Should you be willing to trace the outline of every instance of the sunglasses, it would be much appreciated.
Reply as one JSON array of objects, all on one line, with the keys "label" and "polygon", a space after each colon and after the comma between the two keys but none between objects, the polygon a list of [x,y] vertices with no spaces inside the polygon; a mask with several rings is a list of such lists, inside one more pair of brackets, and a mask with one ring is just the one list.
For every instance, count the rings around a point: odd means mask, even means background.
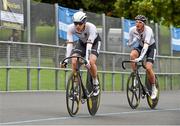
[{"label": "sunglasses", "polygon": [[139,20],[136,20],[136,23],[140,23],[144,24],[144,22]]},{"label": "sunglasses", "polygon": [[74,22],[74,25],[82,25],[84,23],[82,22]]}]

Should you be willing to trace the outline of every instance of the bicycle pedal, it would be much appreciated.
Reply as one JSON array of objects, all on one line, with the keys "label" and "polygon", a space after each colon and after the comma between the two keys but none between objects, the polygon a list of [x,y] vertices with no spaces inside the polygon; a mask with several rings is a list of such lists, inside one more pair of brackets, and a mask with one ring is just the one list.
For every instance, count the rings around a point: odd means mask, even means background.
[{"label": "bicycle pedal", "polygon": [[89,98],[92,96],[93,96],[93,91],[92,91],[86,96]]},{"label": "bicycle pedal", "polygon": [[149,96],[151,96],[149,92],[147,92],[145,93]]},{"label": "bicycle pedal", "polygon": [[143,100],[145,97],[144,93],[141,97],[142,97]]},{"label": "bicycle pedal", "polygon": [[146,89],[144,93],[149,96],[150,96],[150,94],[149,90]]}]

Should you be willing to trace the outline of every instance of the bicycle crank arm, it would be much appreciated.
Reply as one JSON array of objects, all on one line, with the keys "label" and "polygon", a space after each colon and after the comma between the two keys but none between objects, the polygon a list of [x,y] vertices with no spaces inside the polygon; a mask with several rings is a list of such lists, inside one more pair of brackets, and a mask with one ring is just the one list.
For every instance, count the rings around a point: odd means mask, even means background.
[{"label": "bicycle crank arm", "polygon": [[92,96],[93,96],[93,91],[92,91],[86,96],[89,98]]},{"label": "bicycle crank arm", "polygon": [[149,90],[147,88],[143,87],[143,94],[146,95],[150,96]]}]

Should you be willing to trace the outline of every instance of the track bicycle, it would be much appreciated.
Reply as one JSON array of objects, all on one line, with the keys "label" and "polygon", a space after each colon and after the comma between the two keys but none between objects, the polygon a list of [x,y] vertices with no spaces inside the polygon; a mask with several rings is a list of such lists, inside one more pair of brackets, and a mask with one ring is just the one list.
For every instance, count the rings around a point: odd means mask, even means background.
[{"label": "track bicycle", "polygon": [[132,60],[125,60],[127,61],[122,61],[122,65],[123,69],[127,69],[125,67],[125,63],[135,63],[136,67],[136,70],[129,75],[127,82],[127,86],[126,90],[128,102],[130,106],[132,109],[136,109],[138,106],[140,102],[141,96],[143,100],[145,97],[146,96],[148,104],[151,109],[153,109],[157,106],[159,99],[159,95],[160,91],[159,88],[158,79],[156,75],[155,76],[156,79],[155,84],[158,91],[157,97],[155,99],[151,99],[152,86],[151,86],[150,82],[149,82],[147,77],[147,73],[146,72],[145,78],[145,82],[143,83],[139,72],[139,68],[142,67],[145,69],[146,69],[145,64],[144,66],[144,61],[136,62]]},{"label": "track bicycle", "polygon": [[[99,83],[100,89],[100,91],[98,95],[96,96],[93,95],[93,88],[92,77],[88,69],[87,68],[87,73],[86,86],[83,84],[81,70],[80,72],[80,68],[83,64],[86,65],[87,63],[86,59],[80,56],[69,56],[71,57],[64,58],[62,61],[63,64],[66,59],[78,58],[77,59],[77,61],[76,72],[72,72],[68,79],[68,81],[66,87],[66,104],[69,115],[73,117],[74,116],[78,113],[80,105],[80,104],[84,104],[87,100],[87,104],[88,110],[90,115],[94,116],[98,110],[100,104],[101,88],[100,84]],[[98,80],[100,83],[99,79],[99,75],[98,78]]]}]

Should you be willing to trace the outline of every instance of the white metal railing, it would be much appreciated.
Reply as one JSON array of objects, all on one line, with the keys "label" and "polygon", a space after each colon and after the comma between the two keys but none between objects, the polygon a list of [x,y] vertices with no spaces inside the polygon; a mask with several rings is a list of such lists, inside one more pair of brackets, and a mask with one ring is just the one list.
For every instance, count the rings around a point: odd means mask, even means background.
[{"label": "white metal railing", "polygon": [[[6,65],[2,66],[0,66],[0,69],[6,69],[6,89],[8,92],[9,88],[9,78],[10,76],[9,71],[12,69],[27,69],[27,74],[29,74],[27,77],[27,90],[31,90],[31,78],[30,73],[31,69],[37,69],[38,71],[38,80],[37,84],[39,85],[40,84],[39,79],[40,81],[40,72],[42,69],[49,70],[54,70],[56,71],[55,80],[55,90],[58,90],[58,83],[59,85],[58,79],[58,75],[57,77],[58,71],[64,71],[65,73],[69,71],[71,71],[71,69],[66,69],[60,68],[56,65],[60,64],[58,60],[56,60],[54,67],[50,67],[42,66],[40,62],[42,57],[41,56],[41,47],[46,47],[54,49],[65,49],[65,47],[61,46],[51,45],[39,43],[34,43],[20,42],[4,41],[0,41],[0,45],[7,45],[7,53],[5,57],[6,57]],[[11,58],[10,54],[11,50],[11,45],[13,44],[17,45],[32,46],[36,46],[39,51],[38,52],[38,61],[37,66],[33,66],[30,64],[24,65],[26,66],[11,65]],[[130,71],[126,72],[122,71],[117,71],[115,68],[115,63],[113,63],[112,70],[106,70],[105,68],[101,70],[98,71],[99,75],[100,73],[102,77],[101,83],[102,82],[103,91],[104,90],[106,90],[106,83],[104,79],[106,74],[111,74],[112,79],[111,77],[112,82],[111,83],[113,92],[115,89],[115,75],[119,74],[121,76],[122,80],[123,81],[118,83],[123,85],[121,89],[124,90],[124,87],[126,80],[124,80],[124,75],[126,75],[126,76],[130,74]],[[164,76],[165,83],[164,85],[168,86],[168,80],[172,78],[172,76],[180,76],[180,72],[157,72],[155,73],[159,76]],[[128,57],[129,55],[128,53],[110,52],[104,51],[99,52],[104,56],[108,55],[117,56],[124,56]],[[166,56],[157,56],[158,59],[161,59],[180,60],[180,57]],[[173,90],[173,85],[171,82],[171,86]],[[66,82],[67,80],[67,74],[65,74],[66,76]],[[31,60],[31,57],[27,59]],[[143,72],[140,74],[144,74]],[[60,85],[62,84],[60,81]],[[84,72],[86,71],[81,70]],[[40,90],[39,88],[36,89]],[[57,54],[59,53],[57,52],[56,52]],[[56,59],[58,57],[57,55]],[[105,59],[104,63],[106,61]],[[29,60],[28,62],[30,62]],[[112,62],[114,62],[113,60]],[[38,85],[37,87],[39,87]]]}]

